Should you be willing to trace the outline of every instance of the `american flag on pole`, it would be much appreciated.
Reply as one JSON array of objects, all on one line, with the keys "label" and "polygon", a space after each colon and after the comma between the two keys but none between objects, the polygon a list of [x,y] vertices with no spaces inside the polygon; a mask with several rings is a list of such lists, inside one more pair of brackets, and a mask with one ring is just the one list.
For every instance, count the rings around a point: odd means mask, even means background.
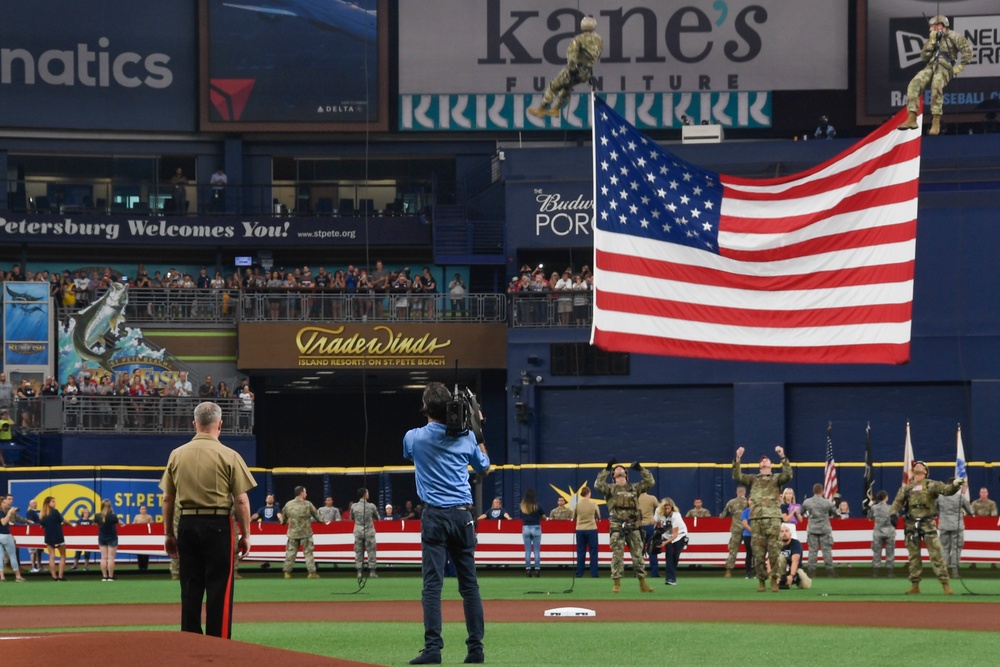
[{"label": "american flag on pole", "polygon": [[[957,429],[957,447],[955,473],[956,478],[968,479],[966,460],[963,443],[960,424]],[[961,494],[967,501],[971,499],[968,484],[965,484],[961,490]]]},{"label": "american flag on pole", "polygon": [[910,423],[906,422],[906,432],[904,450],[903,477],[902,480],[903,485],[907,484],[910,478],[910,470],[914,459],[911,441],[910,430]]},{"label": "american flag on pole", "polygon": [[776,179],[755,180],[718,174],[678,159],[632,126],[594,94],[595,300],[591,343],[605,350],[688,357],[791,363],[906,363],[909,357],[921,133],[896,131],[906,109],[853,147],[825,163],[801,173]]},{"label": "american flag on pole", "polygon": [[827,435],[826,460],[824,474],[823,497],[831,501],[838,492],[839,488],[835,459],[834,458],[832,444],[832,424],[828,424]]}]

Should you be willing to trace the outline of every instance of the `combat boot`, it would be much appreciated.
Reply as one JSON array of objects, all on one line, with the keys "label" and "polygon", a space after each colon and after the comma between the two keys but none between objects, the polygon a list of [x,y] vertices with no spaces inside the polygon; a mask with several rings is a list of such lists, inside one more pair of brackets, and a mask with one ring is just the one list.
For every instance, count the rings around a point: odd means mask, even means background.
[{"label": "combat boot", "polygon": [[292,579],[292,574],[289,572],[285,572],[284,575],[284,579]]},{"label": "combat boot", "polygon": [[653,590],[646,582],[645,578],[641,577],[639,578],[640,592],[646,593],[653,592]]},{"label": "combat boot", "polygon": [[907,120],[905,121],[896,128],[899,130],[909,130],[918,128],[917,119],[917,115],[915,111],[909,111],[908,114]]},{"label": "combat boot", "polygon": [[732,574],[732,570],[728,568],[725,571],[724,578],[731,578]]},{"label": "combat boot", "polygon": [[310,579],[319,579],[320,575],[316,572],[312,572],[308,574],[307,578]]},{"label": "combat boot", "polygon": [[952,579],[956,579],[960,578],[960,576],[958,568],[952,568],[951,573],[951,577]]},{"label": "combat boot", "polygon": [[545,112],[548,116],[553,117],[559,117],[561,112],[561,107],[553,107],[555,108],[546,109]]},{"label": "combat boot", "polygon": [[942,581],[943,593],[947,595],[953,595],[954,592],[950,585],[949,581]]},{"label": "combat boot", "polygon": [[772,579],[771,582],[771,586],[770,588],[771,592],[779,592],[780,588],[779,583],[777,579]]},{"label": "combat boot", "polygon": [[908,595],[920,594],[920,586],[918,581],[913,581],[910,589],[904,592]]},{"label": "combat boot", "polygon": [[761,593],[766,592],[766,588],[765,581],[766,580],[760,579],[758,581],[758,587],[757,592]]},{"label": "combat boot", "polygon": [[542,118],[548,114],[548,110],[543,106],[532,108],[528,108],[528,113],[538,118]]},{"label": "combat boot", "polygon": [[620,587],[620,579],[614,579],[613,582],[613,587],[612,592],[618,594],[616,593],[620,593],[621,588]]},{"label": "combat boot", "polygon": [[934,114],[932,117],[932,124],[930,129],[928,133],[930,135],[938,135],[940,132],[940,124],[941,114]]}]

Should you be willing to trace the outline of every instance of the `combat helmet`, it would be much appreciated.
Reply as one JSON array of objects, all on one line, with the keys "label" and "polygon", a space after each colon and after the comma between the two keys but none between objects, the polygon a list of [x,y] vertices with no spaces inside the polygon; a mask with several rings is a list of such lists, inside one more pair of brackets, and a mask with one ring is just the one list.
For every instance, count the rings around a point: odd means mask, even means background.
[{"label": "combat helmet", "polygon": [[950,28],[950,24],[948,18],[942,15],[935,15],[929,19],[929,25],[933,25],[938,23],[942,24],[945,28]]},{"label": "combat helmet", "polygon": [[593,16],[588,15],[582,19],[581,24],[581,31],[596,31],[597,23]]}]

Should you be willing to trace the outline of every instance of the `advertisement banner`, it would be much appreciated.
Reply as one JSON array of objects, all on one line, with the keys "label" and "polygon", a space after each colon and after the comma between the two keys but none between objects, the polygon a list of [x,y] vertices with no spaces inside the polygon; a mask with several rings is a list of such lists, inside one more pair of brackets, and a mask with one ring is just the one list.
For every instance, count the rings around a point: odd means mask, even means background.
[{"label": "advertisement banner", "polygon": [[82,3],[75,0],[15,0],[4,3],[0,34],[0,127],[130,131],[142,130],[190,132],[197,128],[197,15],[194,3],[173,3],[167,12],[163,3],[155,0],[109,0],[99,3]]},{"label": "advertisement banner", "polygon": [[202,102],[202,129],[220,131],[260,131],[321,129],[342,130],[387,129],[388,27],[386,0],[253,0],[245,3],[225,0],[202,0],[202,62],[206,69]]},{"label": "advertisement banner", "polygon": [[[916,4],[909,0],[859,0],[859,26],[865,25],[866,42],[859,49],[859,82],[865,82],[859,89],[859,123],[872,124],[893,113],[906,104],[907,87],[910,80],[926,66],[920,56],[922,46],[929,36],[928,17],[938,13],[948,17],[951,31],[965,38],[972,50],[972,60],[964,70],[950,81],[944,90],[944,110],[946,114],[968,114],[968,120],[981,120],[986,113],[1000,111],[1000,13],[995,2],[988,0],[959,0],[938,6]],[[926,105],[930,102],[929,89],[924,92]]]},{"label": "advertisement banner", "polygon": [[522,248],[554,248],[591,247],[593,243],[593,182],[588,181],[561,183],[512,183],[507,185],[508,241],[511,247]]},{"label": "advertisement banner", "polygon": [[289,245],[342,246],[384,245],[427,245],[431,243],[431,226],[423,223],[417,218],[400,218],[380,219],[379,224],[366,226],[364,218],[301,218],[247,217],[236,219],[229,217],[201,217],[193,219],[91,215],[29,214],[0,218],[0,244],[15,243],[103,244],[156,246],[199,245],[210,243],[214,246],[252,248]]},{"label": "advertisement banner", "polygon": [[3,285],[3,344],[4,348],[3,367],[7,369],[16,368],[27,371],[33,370],[43,372],[51,366],[51,348],[52,312],[48,283],[7,281]]},{"label": "advertisement banner", "polygon": [[[364,324],[240,323],[239,328],[239,370],[295,369],[326,370],[334,371],[352,369],[404,370],[459,367],[485,369],[506,367],[506,323],[456,325],[416,322],[395,322],[387,324]],[[400,298],[422,298],[403,294]]]},{"label": "advertisement banner", "polygon": [[847,89],[848,3],[823,0],[798,0],[794,3],[775,0],[695,0],[683,4],[637,0],[579,3],[556,0],[429,0],[399,3],[399,94],[539,94],[565,64],[567,49],[585,14],[593,15],[603,42],[603,54],[593,71],[600,90],[607,92],[713,92],[833,89]]},{"label": "advertisement banner", "polygon": [[85,509],[89,511],[91,518],[100,511],[101,501],[106,498],[111,501],[112,509],[122,523],[129,524],[139,512],[140,506],[146,506],[148,514],[153,515],[153,522],[162,522],[162,492],[159,488],[159,473],[154,479],[116,478],[101,477],[45,479],[12,479],[9,483],[10,492],[14,497],[14,506],[19,508],[19,515],[24,516],[31,500],[35,500],[40,513],[45,498],[50,496],[56,498],[56,507],[67,521],[75,521],[81,517],[81,510]]},{"label": "advertisement banner", "polygon": [[[533,94],[451,94],[401,95],[399,107],[399,127],[401,131],[549,130],[554,129],[591,129],[590,93],[574,93],[560,116],[539,118],[527,113],[528,108],[542,104],[542,94]],[[767,92],[728,92],[640,93],[600,93],[611,107],[637,127],[645,129],[679,128],[684,125],[706,123],[736,128],[763,128],[772,126],[771,95]]]}]

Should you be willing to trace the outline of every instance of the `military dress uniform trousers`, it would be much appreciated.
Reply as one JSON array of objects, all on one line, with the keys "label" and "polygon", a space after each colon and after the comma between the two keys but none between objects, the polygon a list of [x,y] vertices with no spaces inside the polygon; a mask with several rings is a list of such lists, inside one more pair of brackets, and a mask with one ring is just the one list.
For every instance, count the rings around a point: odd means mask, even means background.
[{"label": "military dress uniform trousers", "polygon": [[179,579],[181,586],[181,631],[201,633],[202,598],[205,598],[205,634],[228,639],[231,635],[232,620],[235,532],[232,517],[228,513],[223,515],[182,515],[178,524],[177,539],[179,558]]}]

